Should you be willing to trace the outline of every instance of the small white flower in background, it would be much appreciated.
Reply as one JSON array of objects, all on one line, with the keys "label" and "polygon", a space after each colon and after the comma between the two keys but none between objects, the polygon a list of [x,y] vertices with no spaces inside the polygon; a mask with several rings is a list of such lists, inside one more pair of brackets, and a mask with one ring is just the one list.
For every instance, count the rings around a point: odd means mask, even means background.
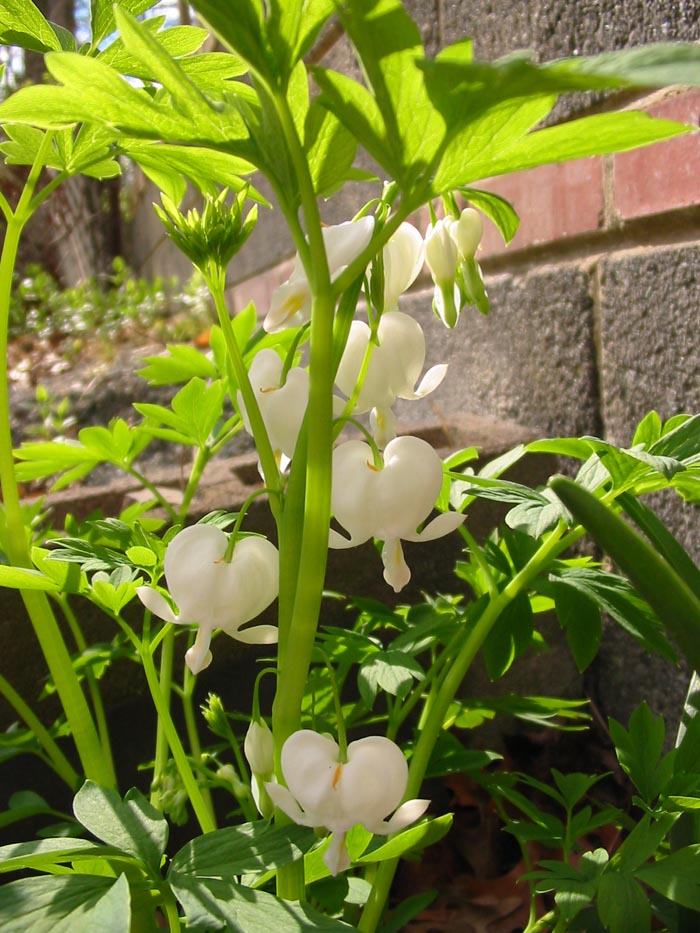
[{"label": "small white flower in background", "polygon": [[401,804],[407,786],[408,768],[403,754],[398,746],[388,738],[373,735],[348,744],[346,762],[341,762],[339,745],[330,737],[308,730],[301,730],[291,735],[284,744],[281,755],[282,771],[287,787],[272,782],[265,786],[274,803],[297,824],[312,827],[324,827],[333,833],[330,844],[322,859],[333,875],[351,866],[345,842],[346,832],[359,823],[374,834],[387,835],[404,828],[419,818],[427,808],[429,801],[416,799]]},{"label": "small white flower in background", "polygon": [[450,234],[451,218],[446,218],[437,221],[428,228],[425,239],[425,258],[435,286],[433,305],[433,309],[447,327],[455,327],[458,315],[459,290],[456,283],[458,269],[459,253],[456,243]]},{"label": "small white flower in background", "polygon": [[[300,367],[290,368],[284,385],[280,385],[283,363],[279,355],[272,349],[263,349],[254,357],[249,372],[249,378],[257,399],[261,415],[266,427],[272,448],[278,459],[280,454],[292,458],[308,401],[309,383],[309,373]],[[246,432],[252,434],[249,417],[239,390],[237,397]]]},{"label": "small white flower in background", "polygon": [[274,780],[274,741],[272,733],[263,719],[257,721],[252,719],[244,740],[244,752],[252,773],[251,792],[257,808],[263,817],[267,818],[271,817],[273,808],[265,784]]},{"label": "small white flower in background", "polygon": [[460,312],[465,304],[476,304],[480,311],[486,313],[487,301],[480,270],[474,258],[483,234],[483,224],[480,214],[472,208],[465,208],[458,218],[448,217],[431,225],[426,233],[425,250],[426,258],[435,286],[433,310],[447,327],[452,328],[456,325]]},{"label": "small white flower in background", "polygon": [[[373,432],[378,446],[383,447],[394,437],[395,421],[391,408],[398,398],[412,400],[423,398],[437,388],[444,378],[447,368],[443,363],[428,370],[416,390],[415,386],[425,362],[425,338],[420,325],[411,317],[398,310],[382,314],[377,331],[379,345],[374,347],[364,381],[354,409],[358,414],[372,409]],[[371,336],[370,328],[363,322],[353,320],[346,346],[336,376],[336,384],[348,398],[352,395]]]},{"label": "small white flower in background", "polygon": [[383,249],[384,285],[384,311],[397,310],[399,296],[413,284],[424,263],[424,242],[418,230],[411,223],[403,222]]},{"label": "small white flower in background", "polygon": [[393,439],[383,453],[383,468],[374,465],[372,450],[364,441],[352,440],[339,445],[333,452],[332,514],[351,537],[347,538],[334,530],[330,529],[329,544],[331,548],[347,548],[357,546],[374,537],[384,542],[382,552],[385,580],[397,593],[409,582],[411,574],[403,555],[401,540],[422,542],[436,539],[455,530],[464,520],[464,516],[456,512],[445,512],[434,518],[419,533],[416,528],[428,518],[441,491],[443,476],[441,460],[430,444],[420,438],[404,436]]},{"label": "small white flower in background", "polygon": [[198,524],[184,529],[175,536],[167,547],[164,563],[164,573],[169,592],[179,611],[174,612],[162,594],[148,586],[138,587],[137,594],[146,608],[168,623],[199,625],[194,645],[186,652],[185,659],[192,673],[198,673],[211,663],[210,641],[214,630],[220,628],[228,635],[242,642],[254,644],[269,644],[277,642],[278,632],[276,626],[264,624],[242,629],[243,625],[265,610],[278,595],[279,556],[274,544],[261,537],[247,537],[237,540],[230,563],[224,560],[230,538],[220,529],[210,524]]},{"label": "small white flower in background", "polygon": [[[265,330],[270,333],[279,332],[290,326],[300,326],[310,321],[311,311],[311,289],[298,253],[293,271],[288,281],[274,291],[269,310],[263,325]],[[355,222],[350,221],[337,225],[326,227],[322,230],[331,280],[335,280],[353,260],[357,258],[370,242],[374,228],[374,218],[367,216]]]},{"label": "small white flower in background", "polygon": [[474,258],[483,234],[483,224],[480,213],[471,208],[466,208],[461,212],[460,217],[450,224],[450,234],[456,245],[462,259]]}]

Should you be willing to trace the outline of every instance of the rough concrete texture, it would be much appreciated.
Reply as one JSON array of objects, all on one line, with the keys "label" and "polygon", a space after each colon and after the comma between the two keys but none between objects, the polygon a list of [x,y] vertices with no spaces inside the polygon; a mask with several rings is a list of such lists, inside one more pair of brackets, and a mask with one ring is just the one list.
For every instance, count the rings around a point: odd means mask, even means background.
[{"label": "rough concrete texture", "polygon": [[697,311],[700,294],[700,245],[612,254],[600,261],[600,319],[602,414],[607,438],[620,443],[629,442],[634,425],[651,409],[656,409],[664,419],[679,412],[700,410],[700,388],[697,377],[697,362],[700,357],[700,331],[697,325]]},{"label": "rough concrete texture", "polygon": [[[619,444],[629,443],[636,423],[650,410],[655,408],[664,419],[680,412],[700,411],[700,389],[697,378],[697,361],[700,357],[700,334],[697,327],[697,309],[700,296],[700,245],[676,248],[643,250],[611,255],[600,262],[600,359],[603,421],[606,437]],[[681,711],[689,674],[684,670],[677,671],[659,658],[646,655],[622,630],[609,627],[593,672],[593,685],[604,712],[625,720],[637,703],[646,698],[654,710],[663,714],[673,724]],[[700,559],[700,539],[696,509],[680,501],[672,492],[654,497],[649,502],[696,559]]]},{"label": "rough concrete texture", "polygon": [[589,292],[589,278],[584,269],[572,265],[532,271],[522,277],[500,276],[486,280],[492,311],[486,318],[467,308],[453,332],[445,329],[431,311],[432,291],[419,292],[407,299],[403,309],[417,318],[425,328],[429,364],[448,362],[448,375],[440,388],[420,404],[448,418],[453,412],[468,411],[510,420],[531,427],[543,436],[595,433],[599,430],[597,411],[597,378],[592,333],[592,302]]},{"label": "rough concrete texture", "polygon": [[646,0],[578,0],[574,4],[568,0],[442,0],[442,25],[441,44],[448,44],[465,35],[473,37],[477,56],[491,59],[517,48],[532,48],[541,61],[576,54],[592,54],[657,41],[680,40],[695,40],[700,37],[700,4],[695,0],[667,0],[651,3]]}]

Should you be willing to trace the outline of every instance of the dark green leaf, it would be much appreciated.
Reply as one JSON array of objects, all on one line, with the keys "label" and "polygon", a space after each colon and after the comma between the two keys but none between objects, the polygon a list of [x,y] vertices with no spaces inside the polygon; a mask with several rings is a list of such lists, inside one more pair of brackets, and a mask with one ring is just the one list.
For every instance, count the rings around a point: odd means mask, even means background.
[{"label": "dark green leaf", "polygon": [[560,623],[565,630],[568,643],[578,670],[582,672],[589,666],[599,649],[602,634],[601,613],[597,604],[588,594],[557,581],[553,587],[556,612]]},{"label": "dark green leaf", "polygon": [[659,616],[693,667],[700,671],[700,602],[678,574],[623,520],[589,493],[562,476],[552,480],[551,485],[573,514],[629,577]]},{"label": "dark green leaf", "polygon": [[4,933],[72,933],[88,930],[92,933],[130,933],[130,893],[126,878],[123,874],[117,879],[92,875],[60,875],[26,878],[0,887],[0,927]]},{"label": "dark green leaf", "polygon": [[614,872],[604,872],[599,881],[596,904],[599,915],[606,928],[612,933],[646,933],[650,930],[651,912],[649,901],[642,887],[633,878]]},{"label": "dark green leaf", "polygon": [[509,604],[498,619],[483,643],[482,650],[489,678],[495,680],[502,676],[512,664],[532,643],[533,625],[533,617],[531,605],[527,594],[521,593]]},{"label": "dark green leaf", "polygon": [[663,858],[637,869],[635,875],[640,881],[648,885],[668,899],[692,910],[700,911],[700,845],[696,844],[678,850]]},{"label": "dark green leaf", "polygon": [[609,724],[610,731],[621,766],[631,779],[644,801],[651,805],[666,788],[673,773],[675,751],[662,755],[665,733],[663,716],[654,716],[646,703],[642,703],[633,711],[627,731],[617,720],[610,719]]},{"label": "dark green leaf", "polygon": [[75,815],[79,822],[94,835],[107,844],[128,853],[141,860],[155,870],[159,870],[168,835],[168,824],[160,812],[154,808],[141,793],[134,789],[129,791],[123,801],[116,792],[87,781],[75,797],[73,806]]},{"label": "dark green leaf", "polygon": [[424,820],[392,835],[390,839],[375,836],[367,849],[357,860],[360,863],[373,863],[401,857],[411,853],[419,853],[445,836],[451,827],[453,819],[452,813],[438,817]]}]

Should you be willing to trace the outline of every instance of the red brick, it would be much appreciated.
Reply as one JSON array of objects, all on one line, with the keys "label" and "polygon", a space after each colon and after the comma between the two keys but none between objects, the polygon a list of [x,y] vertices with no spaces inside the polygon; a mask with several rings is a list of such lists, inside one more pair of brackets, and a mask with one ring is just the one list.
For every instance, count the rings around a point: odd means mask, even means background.
[{"label": "red brick", "polygon": [[291,259],[239,283],[229,290],[227,295],[230,305],[235,313],[247,306],[252,300],[255,304],[258,316],[262,317],[267,314],[273,290],[287,280],[292,272],[295,260]]},{"label": "red brick", "polygon": [[[674,209],[700,204],[700,135],[693,133],[614,157],[614,208],[621,219],[628,219],[661,213]],[[660,100],[645,109],[652,115],[697,126],[700,122],[700,91],[693,90]]]},{"label": "red brick", "polygon": [[[497,193],[512,203],[520,217],[520,226],[508,249],[515,250],[597,230],[602,226],[604,202],[602,164],[599,158],[589,158],[535,168],[512,175],[491,179],[479,186]],[[481,257],[504,252],[502,239],[494,226],[486,222]]]}]

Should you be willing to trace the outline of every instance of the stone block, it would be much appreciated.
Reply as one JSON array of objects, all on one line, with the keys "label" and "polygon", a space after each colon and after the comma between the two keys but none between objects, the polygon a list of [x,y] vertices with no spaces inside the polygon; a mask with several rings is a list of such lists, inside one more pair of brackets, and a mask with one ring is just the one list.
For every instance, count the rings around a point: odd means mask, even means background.
[{"label": "stone block", "polygon": [[697,379],[697,361],[700,357],[700,331],[697,325],[697,311],[700,300],[700,245],[634,250],[609,256],[600,261],[600,320],[602,417],[607,437],[617,443],[629,442],[635,424],[651,409],[656,409],[663,419],[680,412],[700,411],[700,386]]},{"label": "stone block", "polygon": [[456,412],[465,411],[506,420],[531,427],[542,436],[599,432],[597,408],[597,376],[593,335],[593,319],[589,275],[576,264],[532,270],[520,275],[486,277],[492,311],[486,318],[469,309],[464,312],[453,332],[446,330],[431,311],[432,291],[421,291],[405,299],[404,310],[416,317],[425,329],[428,352],[427,366],[442,362],[449,363],[448,375],[439,389],[419,403],[425,419],[437,416],[448,420]]}]

